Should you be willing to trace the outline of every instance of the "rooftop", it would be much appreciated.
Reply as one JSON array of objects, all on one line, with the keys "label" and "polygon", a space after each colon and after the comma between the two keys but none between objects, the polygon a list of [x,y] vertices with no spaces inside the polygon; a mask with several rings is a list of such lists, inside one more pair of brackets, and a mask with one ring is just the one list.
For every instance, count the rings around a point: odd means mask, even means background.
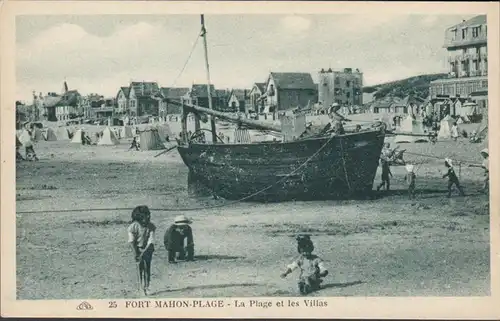
[{"label": "rooftop", "polygon": [[318,87],[314,83],[310,73],[306,73],[290,72],[281,73],[275,72],[271,72],[270,75],[274,80],[277,88],[282,89],[315,89]]}]

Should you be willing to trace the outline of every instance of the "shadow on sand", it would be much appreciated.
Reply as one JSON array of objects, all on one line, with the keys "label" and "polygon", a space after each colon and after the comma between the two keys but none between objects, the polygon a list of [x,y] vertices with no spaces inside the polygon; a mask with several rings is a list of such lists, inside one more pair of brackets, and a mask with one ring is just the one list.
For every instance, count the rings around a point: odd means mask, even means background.
[{"label": "shadow on sand", "polygon": [[207,285],[193,286],[189,286],[184,288],[170,289],[165,290],[156,292],[151,294],[152,295],[159,295],[159,294],[175,292],[186,291],[200,289],[221,289],[235,287],[249,287],[260,286],[263,284],[251,283],[237,283],[233,284],[219,284]]},{"label": "shadow on sand", "polygon": [[199,261],[218,260],[230,260],[243,259],[243,257],[238,256],[220,255],[198,255],[194,257],[195,261]]},{"label": "shadow on sand", "polygon": [[321,286],[320,291],[323,289],[332,288],[343,288],[361,284],[366,283],[366,282],[358,280],[358,281],[349,282],[343,283],[335,283],[325,284]]}]

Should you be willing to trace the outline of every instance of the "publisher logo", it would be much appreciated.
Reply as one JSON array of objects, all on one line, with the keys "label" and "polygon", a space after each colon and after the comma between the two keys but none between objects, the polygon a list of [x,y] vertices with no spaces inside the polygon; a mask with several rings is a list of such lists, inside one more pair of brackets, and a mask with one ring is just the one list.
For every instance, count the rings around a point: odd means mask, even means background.
[{"label": "publisher logo", "polygon": [[78,305],[76,309],[79,310],[93,310],[92,304],[91,306],[88,302],[84,301]]}]

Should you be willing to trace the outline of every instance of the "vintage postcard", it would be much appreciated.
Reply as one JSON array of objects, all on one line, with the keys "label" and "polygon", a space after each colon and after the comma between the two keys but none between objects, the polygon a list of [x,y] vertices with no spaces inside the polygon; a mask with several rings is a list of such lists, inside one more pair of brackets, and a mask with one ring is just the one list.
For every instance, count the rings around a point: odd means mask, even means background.
[{"label": "vintage postcard", "polygon": [[492,319],[500,317],[500,261],[499,172],[499,47],[499,3],[178,2],[7,1],[0,6],[1,40],[1,316],[46,317],[198,317],[429,318]]}]

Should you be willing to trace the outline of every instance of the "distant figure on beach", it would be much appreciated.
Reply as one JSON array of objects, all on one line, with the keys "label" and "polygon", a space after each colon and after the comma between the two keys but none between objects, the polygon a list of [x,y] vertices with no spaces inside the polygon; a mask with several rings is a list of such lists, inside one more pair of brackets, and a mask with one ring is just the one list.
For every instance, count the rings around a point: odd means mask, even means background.
[{"label": "distant figure on beach", "polygon": [[487,148],[485,148],[480,152],[482,157],[483,157],[482,167],[485,171],[484,176],[485,176],[484,183],[482,190],[483,193],[487,193],[489,190],[489,152]]},{"label": "distant figure on beach", "polygon": [[189,224],[193,223],[183,215],[180,215],[175,218],[174,223],[169,227],[164,236],[164,244],[166,249],[168,253],[168,263],[174,263],[178,260],[194,261],[194,243],[192,230]]},{"label": "distant figure on beach", "polygon": [[445,165],[447,168],[447,173],[443,175],[443,179],[444,178],[448,177],[448,193],[447,197],[450,198],[453,185],[455,185],[459,191],[459,192],[461,196],[465,196],[465,194],[453,167],[453,163],[451,159],[447,158],[445,158]]},{"label": "distant figure on beach", "polygon": [[288,274],[299,268],[300,272],[298,285],[299,291],[302,295],[306,295],[314,291],[319,289],[322,282],[322,278],[328,276],[328,271],[325,267],[322,259],[316,255],[311,253],[314,251],[314,245],[309,235],[300,235],[296,238],[297,242],[297,249],[299,256],[295,261],[288,265],[286,271],[280,275],[282,278],[286,278]]},{"label": "distant figure on beach", "polygon": [[165,135],[167,136],[165,138],[166,142],[170,142],[170,138],[169,135]]},{"label": "distant figure on beach", "polygon": [[132,248],[135,260],[137,262],[139,275],[139,281],[142,289],[145,295],[148,295],[151,275],[151,265],[154,248],[154,236],[156,229],[155,225],[150,220],[151,215],[148,207],[144,205],[138,206],[132,211],[132,222],[128,228],[128,241]]},{"label": "distant figure on beach", "polygon": [[138,151],[139,149],[139,145],[137,141],[137,138],[135,137],[133,137],[133,139],[131,143],[131,145],[129,149],[130,150],[134,148]]},{"label": "distant figure on beach", "polygon": [[409,199],[414,199],[415,197],[416,179],[416,175],[414,171],[414,166],[410,164],[409,163],[406,167],[407,173],[405,177],[405,180],[408,185],[408,193]]},{"label": "distant figure on beach", "polygon": [[381,188],[385,186],[387,192],[388,191],[390,190],[390,177],[392,177],[392,173],[390,169],[390,163],[389,159],[386,159],[382,158],[381,161],[381,166],[382,170],[381,177],[381,182],[382,183],[377,186],[377,191],[380,191]]},{"label": "distant figure on beach", "polygon": [[451,136],[454,141],[458,141],[457,140],[459,136],[459,132],[458,127],[456,122],[454,122],[451,129]]},{"label": "distant figure on beach", "polygon": [[357,124],[355,128],[355,131],[356,133],[361,131],[362,128],[361,125]]}]

